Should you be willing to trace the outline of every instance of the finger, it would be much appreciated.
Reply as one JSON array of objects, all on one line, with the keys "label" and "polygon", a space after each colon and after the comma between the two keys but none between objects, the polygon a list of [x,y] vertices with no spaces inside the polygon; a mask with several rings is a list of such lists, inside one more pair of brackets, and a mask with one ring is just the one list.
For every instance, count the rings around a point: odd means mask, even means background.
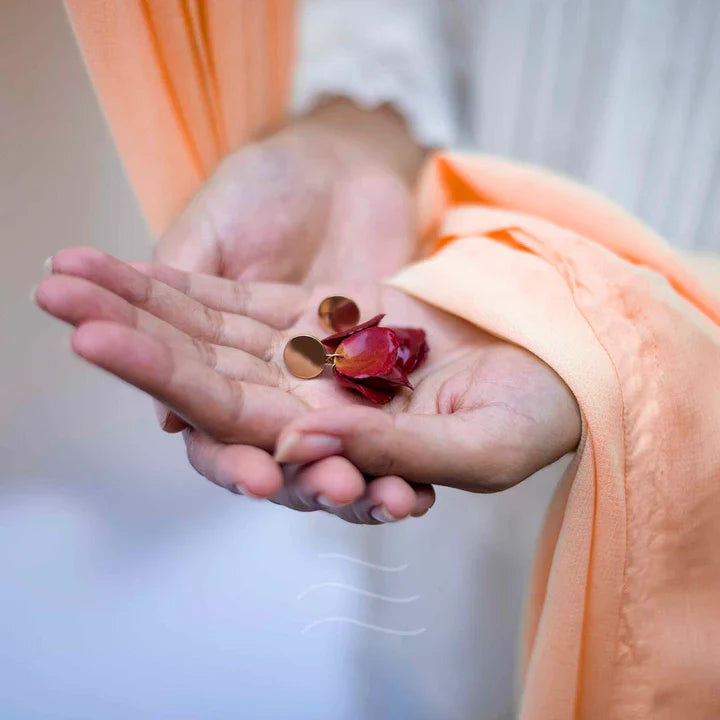
[{"label": "finger", "polygon": [[337,456],[331,456],[302,467],[298,470],[295,479],[295,486],[296,492],[309,499],[317,506],[327,509],[332,509],[348,505],[361,497],[365,491],[366,485],[363,475],[345,458]]},{"label": "finger", "polygon": [[356,407],[339,410],[321,410],[308,413],[283,430],[279,438],[275,456],[277,461],[306,463],[329,455],[342,454],[363,472],[372,476],[398,475],[412,482],[439,484],[482,491],[492,491],[506,487],[505,469],[497,460],[507,460],[500,446],[504,438],[493,438],[473,414],[430,415],[390,414],[377,409]]},{"label": "finger", "polygon": [[222,312],[207,307],[191,297],[168,285],[140,272],[124,262],[94,248],[65,248],[52,257],[53,272],[82,277],[114,293],[136,307],[141,308],[193,337],[200,338],[210,343],[238,348],[267,359],[276,352],[282,341],[280,333],[266,324],[242,315]]},{"label": "finger", "polygon": [[347,521],[358,524],[382,524],[395,522],[407,518],[417,506],[417,495],[413,488],[402,478],[395,476],[377,477],[368,482],[364,496],[347,507],[339,508],[334,514]]},{"label": "finger", "polygon": [[307,409],[302,402],[285,392],[269,387],[235,380],[215,372],[203,364],[181,355],[171,347],[155,338],[133,329],[107,322],[89,322],[77,329],[72,338],[72,346],[75,352],[85,359],[143,390],[167,405],[191,425],[225,442],[246,443],[270,449],[283,426]]},{"label": "finger", "polygon": [[35,300],[40,307],[57,318],[76,326],[92,320],[105,320],[119,323],[157,336],[168,342],[181,343],[186,334],[171,325],[134,307],[117,295],[84,279],[62,275],[57,275],[43,279],[35,291]]},{"label": "finger", "polygon": [[273,502],[302,512],[321,510],[336,512],[343,506],[362,496],[365,489],[365,482],[361,473],[345,458],[325,458],[304,468],[293,465],[283,465],[285,480],[284,485],[280,492],[269,499]]},{"label": "finger", "polygon": [[417,517],[426,513],[433,504],[435,495],[431,486],[412,487],[398,478],[380,478],[371,480],[366,484],[361,474],[345,458],[335,457],[327,458],[299,469],[296,473],[288,472],[288,478],[284,485],[282,469],[267,452],[254,447],[220,443],[206,434],[190,429],[184,433],[189,462],[200,474],[221,487],[253,497],[270,499],[277,504],[301,511],[323,510],[349,522],[360,524],[373,524],[398,520],[410,515]]},{"label": "finger", "polygon": [[[115,294],[82,278],[58,275],[44,280],[37,289],[35,297],[39,306],[60,319],[75,325],[94,320],[112,321],[147,332],[161,338],[187,356],[204,363],[230,377],[271,386],[280,386],[284,380],[283,372],[272,362],[266,362],[239,349],[217,346],[190,337],[171,325],[140,309],[134,307]],[[160,403],[156,403],[156,414],[161,427],[165,432],[172,433],[178,432],[188,426],[183,420]]]},{"label": "finger", "polygon": [[397,477],[376,478],[366,482],[361,473],[345,458],[334,456],[311,463],[300,468],[293,479],[287,479],[282,492],[272,500],[297,510],[306,511],[321,509],[345,521],[357,524],[374,524],[394,522],[414,514],[423,515],[432,504],[434,493],[428,485],[422,495],[408,483]]},{"label": "finger", "polygon": [[416,499],[415,506],[410,514],[414,517],[421,517],[427,513],[434,505],[436,498],[435,488],[431,485],[427,485],[411,483],[416,495]]},{"label": "finger", "polygon": [[279,283],[232,280],[199,273],[189,273],[165,265],[154,263],[133,262],[129,264],[142,273],[176,289],[206,306],[215,310],[247,316],[276,328],[284,329],[290,327],[304,311],[308,296],[307,290],[297,285]]},{"label": "finger", "polygon": [[184,434],[188,458],[192,466],[202,475],[214,483],[231,491],[258,498],[265,498],[276,494],[283,488],[283,471],[268,452],[252,446],[220,443],[209,436],[196,430],[188,429]]},{"label": "finger", "polygon": [[281,386],[285,379],[284,372],[273,362],[268,362],[242,350],[213,344],[190,336],[168,323],[132,305],[117,295],[83,278],[60,275],[56,275],[43,280],[37,288],[35,297],[39,306],[57,318],[77,326],[90,321],[110,321],[134,328],[159,338],[189,358],[202,362],[230,377],[271,386]]}]

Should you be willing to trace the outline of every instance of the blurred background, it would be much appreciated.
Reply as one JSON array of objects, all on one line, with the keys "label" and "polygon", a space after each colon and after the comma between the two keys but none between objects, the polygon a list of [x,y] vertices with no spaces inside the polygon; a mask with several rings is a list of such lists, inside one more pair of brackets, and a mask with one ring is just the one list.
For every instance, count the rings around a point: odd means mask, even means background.
[{"label": "blurred background", "polygon": [[[61,3],[41,0],[4,0],[0,6],[0,221],[2,232],[0,275],[1,338],[0,461],[0,717],[4,719],[277,718],[358,720],[366,718],[434,718],[511,717],[519,614],[532,547],[553,482],[552,473],[502,496],[487,497],[441,492],[435,509],[425,519],[381,528],[351,526],[319,513],[303,514],[228,494],[198,477],[186,462],[181,438],[160,433],[150,404],[139,393],[73,357],[68,346],[69,329],[41,314],[29,301],[30,291],[42,276],[44,259],[65,245],[93,245],[128,259],[149,258],[152,243],[96,102]],[[388,634],[345,623],[326,623],[302,632],[314,620],[344,616],[393,630],[425,632],[409,636]],[[310,585],[335,582],[414,602],[390,603],[334,587],[318,588],[297,599]],[[488,588],[474,568],[489,564],[502,568],[503,585]],[[338,553],[402,571],[386,572],[341,559],[319,557],[323,553]]]},{"label": "blurred background", "polygon": [[[420,720],[513,717],[516,658],[524,590],[535,538],[561,467],[553,467],[499,496],[474,496],[441,489],[435,509],[423,519],[376,528],[354,527],[319,513],[301,514],[226,493],[195,475],[186,462],[181,438],[161,434],[146,398],[70,355],[69,330],[40,313],[28,299],[46,257],[66,245],[93,245],[130,260],[150,258],[152,242],[97,106],[61,3],[42,0],[4,0],[0,5],[0,344],[0,719],[25,719],[224,718],[361,720],[369,717]],[[464,48],[501,58],[519,31],[529,48],[525,66],[550,69],[535,84],[510,63],[501,78],[480,62],[482,87],[465,122],[465,137],[480,147],[552,165],[591,181],[686,247],[720,248],[720,100],[717,2],[628,2],[623,42],[612,40],[623,2],[565,2],[509,3],[508,15],[497,10],[503,3],[457,0],[453,6],[491,7],[484,17],[485,44]],[[578,52],[589,47],[580,83],[562,50]],[[563,17],[572,48],[551,33]],[[552,113],[574,108],[557,124]],[[647,82],[650,68],[660,68],[655,83]],[[579,29],[598,26],[595,35],[581,35]],[[576,80],[575,96],[561,95]],[[543,102],[545,92],[554,92],[556,102]],[[539,118],[526,133],[523,123]]]}]

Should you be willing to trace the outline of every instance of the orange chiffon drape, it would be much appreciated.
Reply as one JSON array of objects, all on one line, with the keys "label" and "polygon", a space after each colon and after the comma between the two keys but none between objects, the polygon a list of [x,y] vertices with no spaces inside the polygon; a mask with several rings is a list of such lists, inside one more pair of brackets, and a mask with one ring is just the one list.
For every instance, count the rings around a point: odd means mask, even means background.
[{"label": "orange chiffon drape", "polygon": [[284,117],[289,91],[294,45],[294,0],[67,0],[66,5],[90,74],[127,171],[153,232],[160,235],[178,215],[193,193],[227,153],[278,125]]},{"label": "orange chiffon drape", "polygon": [[427,164],[419,193],[419,213],[436,250],[429,258],[400,272],[391,282],[399,288],[534,352],[558,372],[574,393],[583,416],[583,435],[576,457],[556,491],[539,543],[527,603],[520,716],[534,720],[553,718],[650,718],[663,720],[720,718],[720,367],[720,264],[706,262],[706,285],[691,273],[685,259],[636,219],[591,190],[545,171],[479,155],[440,153]]}]

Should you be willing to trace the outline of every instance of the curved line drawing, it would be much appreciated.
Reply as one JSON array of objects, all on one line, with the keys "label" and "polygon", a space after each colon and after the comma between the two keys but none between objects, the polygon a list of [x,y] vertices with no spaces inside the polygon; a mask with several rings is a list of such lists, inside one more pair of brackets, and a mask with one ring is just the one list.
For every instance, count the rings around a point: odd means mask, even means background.
[{"label": "curved line drawing", "polygon": [[386,634],[401,636],[416,636],[425,632],[427,628],[420,628],[412,630],[398,630],[370,624],[352,618],[344,617],[328,617],[312,622],[301,630],[303,634],[308,632],[319,625],[331,623],[345,623],[355,625],[367,629]]},{"label": "curved line drawing", "polygon": [[341,559],[374,569],[386,572],[398,572],[406,570],[410,565],[407,563],[396,567],[378,565],[365,561],[361,559],[339,553],[320,553],[318,557],[323,558]]},{"label": "curved line drawing", "polygon": [[375,593],[343,583],[337,582],[325,582],[309,586],[297,596],[297,600],[299,600],[312,591],[323,588],[330,587],[342,589],[372,598],[392,603],[408,603],[413,602],[419,599],[421,595],[414,595],[402,598],[387,596]]}]

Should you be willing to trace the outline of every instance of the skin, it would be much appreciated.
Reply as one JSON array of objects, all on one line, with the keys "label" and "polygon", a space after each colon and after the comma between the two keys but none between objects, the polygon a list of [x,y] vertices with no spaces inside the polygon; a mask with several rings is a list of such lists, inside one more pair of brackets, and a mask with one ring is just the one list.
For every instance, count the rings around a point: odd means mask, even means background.
[{"label": "skin", "polygon": [[[253,317],[278,331],[300,321],[283,313],[310,301],[309,315],[314,316],[313,298],[330,294],[317,286],[332,284],[333,292],[369,298],[362,317],[373,315],[369,307],[383,304],[377,281],[413,259],[416,249],[410,190],[424,153],[411,139],[399,117],[386,108],[364,113],[347,102],[333,100],[269,138],[229,155],[158,244],[156,258],[161,263],[206,276],[171,275],[167,268],[140,265],[135,269],[161,280],[212,308]],[[323,509],[351,522],[377,523],[425,513],[435,500],[432,487],[401,476],[403,467],[387,449],[367,447],[368,432],[352,437],[352,427],[374,427],[376,409],[356,407],[360,397],[344,392],[342,398],[352,398],[353,408],[342,404],[342,415],[307,413],[290,421],[278,439],[279,460],[293,461],[280,465],[268,454],[272,444],[266,436],[260,449],[248,443],[257,439],[236,429],[229,435],[222,416],[198,418],[190,425],[159,403],[161,425],[169,432],[183,430],[189,459],[199,472],[223,487],[272,500],[300,510]],[[134,297],[129,287],[96,273],[102,263],[88,250],[65,250],[53,257],[53,272],[86,280],[86,285],[44,284],[38,290],[38,304],[80,328],[73,342],[80,355],[102,347],[106,334],[133,327],[147,338],[169,345],[179,345],[178,328],[200,349],[209,329],[200,327],[197,314],[183,315],[176,306],[173,315],[158,322],[158,308],[148,313],[141,293]],[[263,369],[251,353],[263,354],[263,333],[235,321],[236,334],[222,344],[214,343],[219,372],[229,375],[240,372],[222,365],[230,351],[245,352],[243,370],[247,381],[260,385]],[[573,412],[564,412],[546,427],[559,429],[558,442],[551,447],[571,449],[576,441],[577,411],[572,401]],[[158,347],[141,356],[135,345],[124,345],[118,353],[130,363],[145,362],[157,372]],[[520,373],[514,378],[518,392],[533,392],[534,375]],[[512,481],[498,472],[489,487],[498,488]],[[559,387],[558,395],[567,400],[567,389],[553,373],[551,383]],[[382,467],[370,465],[380,449],[384,452]],[[420,401],[427,393],[419,384],[415,395]],[[139,386],[149,378],[125,377]],[[257,285],[257,281],[281,281],[283,285]],[[383,423],[398,414],[381,411]],[[548,369],[531,356],[543,369],[537,380],[547,377]],[[113,292],[97,299],[98,287]],[[314,437],[329,434],[334,443]],[[109,320],[115,327],[95,325]],[[397,324],[412,324],[399,316]],[[434,344],[433,363],[440,349]],[[415,324],[426,327],[427,318]]]},{"label": "skin", "polygon": [[[159,265],[133,267],[93,248],[70,248],[53,256],[53,275],[39,285],[35,299],[44,310],[76,327],[71,346],[80,356],[157,398],[188,424],[189,459],[198,470],[223,487],[259,497],[267,497],[300,510],[316,509],[318,493],[338,517],[355,522],[399,517],[409,505],[416,515],[426,510],[433,498],[421,489],[434,482],[475,492],[493,492],[510,487],[576,447],[580,432],[580,417],[572,394],[556,374],[533,355],[382,284],[341,282],[309,289],[301,285],[230,281],[207,275],[190,274]],[[379,407],[338,386],[328,374],[312,380],[295,379],[286,369],[281,356],[286,341],[300,333],[324,335],[316,317],[319,300],[332,293],[353,296],[366,317],[386,312],[384,324],[424,327],[431,350],[427,362],[411,376],[415,391],[401,390],[390,404]],[[373,476],[380,489],[396,486],[394,493],[374,495],[363,474]],[[217,446],[233,449],[233,462],[218,465]],[[276,461],[293,464],[293,473],[285,479]],[[342,483],[323,484],[330,471],[344,477]]]},{"label": "skin", "polygon": [[[411,260],[416,252],[411,190],[425,152],[413,141],[400,117],[387,107],[366,112],[341,99],[330,99],[315,110],[262,141],[246,147],[226,158],[157,245],[156,260],[177,268],[233,279],[298,282],[307,287],[336,280],[371,281],[391,274]],[[396,519],[425,513],[434,500],[433,488],[417,488],[396,478],[390,481],[366,478],[363,500],[345,512],[357,522],[376,522],[369,512],[374,508],[392,508]],[[290,506],[324,510],[318,499],[345,495],[357,486],[357,472],[341,472],[339,460],[302,469],[320,491],[293,498]],[[196,448],[207,449],[201,472],[214,481],[216,473],[230,473],[251,450],[222,444],[196,431],[185,432],[189,457],[197,467]],[[161,408],[160,423],[170,433],[185,426]],[[294,468],[284,468],[288,482],[294,477]],[[387,520],[394,519],[378,511],[372,514]]]}]

